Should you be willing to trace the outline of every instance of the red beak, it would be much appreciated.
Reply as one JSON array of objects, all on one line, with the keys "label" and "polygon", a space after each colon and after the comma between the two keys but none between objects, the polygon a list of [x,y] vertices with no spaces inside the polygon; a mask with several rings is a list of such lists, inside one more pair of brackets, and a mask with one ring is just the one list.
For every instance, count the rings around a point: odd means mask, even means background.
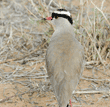
[{"label": "red beak", "polygon": [[47,17],[46,20],[52,20],[52,17]]}]

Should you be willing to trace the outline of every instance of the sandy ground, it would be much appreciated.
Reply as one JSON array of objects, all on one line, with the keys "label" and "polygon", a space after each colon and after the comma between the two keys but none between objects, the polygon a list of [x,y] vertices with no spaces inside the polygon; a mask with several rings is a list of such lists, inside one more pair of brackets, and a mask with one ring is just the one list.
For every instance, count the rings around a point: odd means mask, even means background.
[{"label": "sandy ground", "polygon": [[[57,107],[57,102],[53,92],[51,90],[46,92],[43,92],[41,89],[41,92],[37,91],[33,92],[34,93],[28,92],[30,93],[22,93],[27,91],[25,90],[28,90],[28,86],[27,88],[24,88],[24,86],[20,84],[16,84],[12,83],[13,84],[4,83],[6,84],[0,84],[0,100],[4,101],[1,104],[0,102],[0,107]],[[80,90],[91,89],[88,94],[84,94],[83,95],[82,90],[80,94],[74,94],[73,97],[72,101],[73,107],[80,107],[78,106],[85,107],[109,107],[110,103],[110,98],[109,93],[101,92],[103,93],[96,93],[94,94],[92,90],[96,87],[98,90],[102,85],[102,89],[103,89],[103,85],[109,77],[108,77],[101,72],[101,69],[100,71],[94,70],[93,72],[93,69],[88,69],[86,67],[83,73],[83,77],[87,78],[85,77],[91,78],[96,77],[101,80],[102,79],[107,79],[104,81],[88,81],[84,79],[81,79],[79,85],[77,86],[77,90]],[[39,67],[45,64],[43,61],[43,63],[39,63],[36,67],[36,70],[38,70],[41,68]],[[44,81],[44,79],[36,79],[36,81]],[[109,75],[110,71],[110,70],[106,70],[106,71]],[[33,84],[35,88],[37,87],[36,83]],[[21,78],[20,81],[23,80],[21,81],[25,80],[25,78]],[[5,68],[6,70],[7,73],[9,69],[9,68]],[[18,93],[17,87],[20,91]],[[110,82],[106,83],[109,84],[109,83]],[[94,71],[94,76],[93,74]],[[5,101],[2,100],[4,99]],[[108,61],[109,63],[109,60]],[[10,99],[7,99],[8,98]]]}]

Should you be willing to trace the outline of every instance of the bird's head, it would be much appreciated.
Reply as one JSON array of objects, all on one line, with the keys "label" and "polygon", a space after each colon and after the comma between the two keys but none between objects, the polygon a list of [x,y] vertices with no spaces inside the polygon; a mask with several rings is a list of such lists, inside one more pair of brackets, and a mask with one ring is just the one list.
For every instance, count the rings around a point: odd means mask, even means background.
[{"label": "bird's head", "polygon": [[57,9],[56,11],[52,12],[51,17],[48,17],[44,19],[47,20],[51,20],[51,21],[55,27],[62,27],[66,25],[66,26],[74,24],[73,23],[73,22],[70,12],[65,9]]}]

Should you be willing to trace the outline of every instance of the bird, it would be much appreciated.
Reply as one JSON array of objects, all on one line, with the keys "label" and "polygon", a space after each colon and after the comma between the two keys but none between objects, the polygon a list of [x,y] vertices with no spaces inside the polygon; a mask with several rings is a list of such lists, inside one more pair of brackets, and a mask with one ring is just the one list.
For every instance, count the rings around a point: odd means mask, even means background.
[{"label": "bird", "polygon": [[[78,84],[84,68],[84,49],[80,42],[75,38],[75,34],[73,28],[73,20],[71,16],[70,12],[65,9],[58,9],[54,11],[53,11],[50,17],[45,18],[45,20],[49,20],[51,21],[54,28],[54,32],[49,43],[49,46],[47,47],[46,56],[46,65],[47,73],[49,77],[54,93],[58,103],[59,107],[68,107],[69,100],[71,102],[72,94],[75,90]],[[70,104],[71,107],[73,106]]]}]

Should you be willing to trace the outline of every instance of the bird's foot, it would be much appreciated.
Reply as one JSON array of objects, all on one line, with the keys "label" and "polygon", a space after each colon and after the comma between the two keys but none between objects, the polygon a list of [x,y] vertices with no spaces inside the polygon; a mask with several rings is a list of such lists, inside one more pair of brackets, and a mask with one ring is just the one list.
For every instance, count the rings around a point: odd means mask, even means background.
[{"label": "bird's foot", "polygon": [[72,107],[71,99],[70,98],[69,103],[67,106],[68,107]]}]

